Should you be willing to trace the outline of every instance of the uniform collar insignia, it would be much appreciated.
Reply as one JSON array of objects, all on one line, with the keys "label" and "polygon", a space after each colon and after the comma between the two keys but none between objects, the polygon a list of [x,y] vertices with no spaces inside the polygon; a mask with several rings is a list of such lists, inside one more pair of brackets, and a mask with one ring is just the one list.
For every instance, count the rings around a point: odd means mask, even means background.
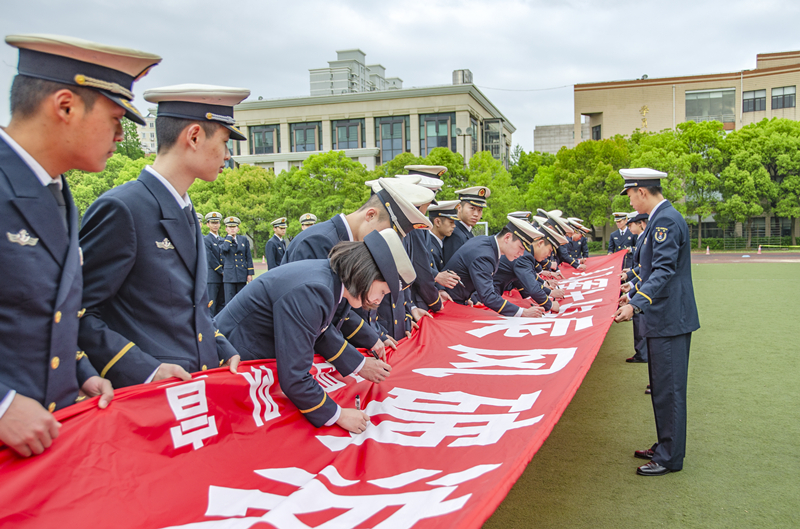
[{"label": "uniform collar insignia", "polygon": [[156,241],[155,243],[158,248],[166,250],[175,249],[175,248],[168,238],[166,238],[162,241]]},{"label": "uniform collar insignia", "polygon": [[30,236],[28,232],[24,229],[21,229],[18,233],[14,234],[7,231],[7,237],[10,242],[19,244],[22,246],[34,246],[38,243],[39,239]]}]

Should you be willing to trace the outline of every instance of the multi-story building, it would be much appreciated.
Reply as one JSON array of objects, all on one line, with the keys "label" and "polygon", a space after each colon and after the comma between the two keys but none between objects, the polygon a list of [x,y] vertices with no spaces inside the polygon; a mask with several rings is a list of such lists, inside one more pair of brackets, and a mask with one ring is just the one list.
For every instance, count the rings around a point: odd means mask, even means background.
[{"label": "multi-story building", "polygon": [[309,69],[311,90],[311,96],[332,95],[357,92],[377,91],[402,88],[402,79],[396,77],[386,78],[385,69],[381,64],[365,65],[365,53],[359,49],[351,50],[337,50],[337,61],[329,61],[329,68]]},{"label": "multi-story building", "polygon": [[146,116],[144,116],[145,121],[145,125],[140,125],[136,124],[137,132],[140,139],[141,146],[146,156],[157,152],[157,142],[155,125],[157,108],[150,108]]},{"label": "multi-story building", "polygon": [[[563,124],[561,125],[537,125],[534,129],[534,151],[546,153],[555,154],[563,147],[572,148],[575,144],[575,131],[572,124]],[[584,123],[582,123],[579,141],[589,137],[590,132],[588,120]]]},{"label": "multi-story building", "polygon": [[[362,163],[370,170],[404,152],[424,157],[435,147],[445,147],[463,155],[466,162],[477,152],[485,150],[507,165],[514,127],[508,120],[476,86],[462,81],[472,78],[467,69],[453,75],[460,84],[414,88],[391,87],[387,78],[386,89],[361,89],[362,79],[356,83],[359,89],[343,93],[326,92],[322,95],[246,102],[236,106],[234,112],[237,125],[247,137],[247,141],[235,142],[233,156],[237,163],[256,165],[279,172],[301,164],[311,154],[333,150],[344,151],[347,156]],[[363,87],[380,86],[384,68],[371,65],[369,83]],[[364,53],[357,50],[337,53],[354,53],[356,57],[347,68],[363,64]],[[316,70],[311,70],[312,93],[323,90],[314,78]]]},{"label": "multi-story building", "polygon": [[638,79],[631,80],[578,84],[574,86],[574,129],[577,143],[584,115],[589,118],[590,137],[580,140],[609,138],[617,134],[629,135],[636,129],[652,131],[674,128],[679,123],[691,120],[696,122],[715,120],[722,122],[726,130],[734,130],[766,118],[780,117],[796,120],[800,117],[796,111],[796,88],[800,81],[800,51],[778,53],[758,54],[756,69],[726,73],[665,78],[649,78],[645,75]]}]

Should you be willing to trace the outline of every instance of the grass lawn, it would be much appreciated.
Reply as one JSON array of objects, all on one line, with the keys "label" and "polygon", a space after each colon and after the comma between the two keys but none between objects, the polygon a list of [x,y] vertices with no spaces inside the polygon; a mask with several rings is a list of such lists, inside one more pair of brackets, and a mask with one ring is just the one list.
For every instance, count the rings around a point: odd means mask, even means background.
[{"label": "grass lawn", "polygon": [[693,335],[689,367],[687,455],[683,471],[661,477],[641,477],[634,474],[637,466],[646,462],[633,457],[633,450],[647,448],[656,440],[651,400],[643,391],[647,382],[647,365],[624,363],[625,358],[632,355],[632,323],[613,325],[589,373],[558,424],[485,528],[607,527],[612,528],[682,527],[800,527],[800,317],[800,264],[702,264],[693,266],[693,278],[702,328]]}]

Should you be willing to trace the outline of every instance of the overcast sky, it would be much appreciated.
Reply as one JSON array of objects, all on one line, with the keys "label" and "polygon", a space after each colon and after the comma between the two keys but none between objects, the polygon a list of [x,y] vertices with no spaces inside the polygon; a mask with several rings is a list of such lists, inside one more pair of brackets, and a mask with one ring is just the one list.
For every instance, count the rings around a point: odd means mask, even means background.
[{"label": "overcast sky", "polygon": [[[141,0],[137,2],[74,0],[2,0],[1,34],[44,33],[62,34],[157,53],[165,60],[135,86],[136,104],[144,112],[148,104],[141,98],[144,89],[189,82],[239,86],[252,89],[251,99],[309,95],[309,68],[326,67],[337,49],[359,48],[367,54],[367,62],[385,65],[388,77],[401,77],[405,87],[451,84],[453,69],[470,69],[478,86],[517,128],[513,142],[532,151],[534,126],[573,122],[573,84],[579,83],[666,76],[725,72],[756,68],[756,53],[800,50],[800,2],[780,0],[742,1],[605,1],[405,0],[399,1],[313,0],[275,1]],[[16,72],[17,50],[0,44],[0,90],[4,95],[0,111],[0,125],[9,123],[8,90]]]}]

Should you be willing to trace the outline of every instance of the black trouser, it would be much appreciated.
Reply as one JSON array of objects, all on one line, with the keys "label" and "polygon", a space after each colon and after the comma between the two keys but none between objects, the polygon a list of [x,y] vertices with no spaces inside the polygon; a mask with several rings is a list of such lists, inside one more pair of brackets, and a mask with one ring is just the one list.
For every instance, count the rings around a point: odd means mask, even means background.
[{"label": "black trouser", "polygon": [[682,469],[686,444],[686,393],[691,332],[680,336],[647,338],[647,346],[649,354],[648,366],[658,441],[652,460],[668,469],[676,471]]},{"label": "black trouser", "polygon": [[239,292],[247,285],[246,281],[241,283],[224,283],[224,290],[225,304],[227,305],[233,298]]},{"label": "black trouser", "polygon": [[648,358],[647,339],[640,334],[640,322],[641,314],[634,314],[632,319],[633,323],[633,333],[635,354],[634,357],[647,362]]},{"label": "black trouser", "polygon": [[209,308],[212,317],[216,316],[221,311],[225,304],[225,299],[223,283],[208,283],[207,286],[209,300],[211,304]]}]

